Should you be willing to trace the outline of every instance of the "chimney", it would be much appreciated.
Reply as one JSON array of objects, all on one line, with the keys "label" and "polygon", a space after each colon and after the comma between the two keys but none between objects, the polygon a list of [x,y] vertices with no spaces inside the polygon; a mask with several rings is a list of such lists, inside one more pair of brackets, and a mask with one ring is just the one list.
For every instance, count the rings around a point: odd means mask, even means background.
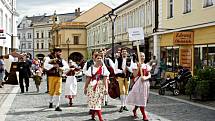
[{"label": "chimney", "polygon": [[75,16],[77,16],[77,9],[75,9]]},{"label": "chimney", "polygon": [[76,9],[75,10],[75,15],[76,17],[80,16],[80,8]]}]

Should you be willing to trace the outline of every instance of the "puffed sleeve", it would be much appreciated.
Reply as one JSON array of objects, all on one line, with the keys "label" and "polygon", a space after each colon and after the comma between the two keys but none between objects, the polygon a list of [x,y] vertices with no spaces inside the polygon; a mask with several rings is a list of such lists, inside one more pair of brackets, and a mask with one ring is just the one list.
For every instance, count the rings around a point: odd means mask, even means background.
[{"label": "puffed sleeve", "polygon": [[108,67],[104,66],[102,67],[103,71],[103,76],[109,76],[110,74],[110,73],[107,68]]},{"label": "puffed sleeve", "polygon": [[92,75],[93,67],[89,67],[87,71],[86,70],[85,75],[91,77]]},{"label": "puffed sleeve", "polygon": [[131,68],[132,66],[132,70],[134,70],[138,69],[137,64],[138,63],[132,63]]},{"label": "puffed sleeve", "polygon": [[150,72],[152,68],[150,65],[146,64],[147,68],[147,71]]}]

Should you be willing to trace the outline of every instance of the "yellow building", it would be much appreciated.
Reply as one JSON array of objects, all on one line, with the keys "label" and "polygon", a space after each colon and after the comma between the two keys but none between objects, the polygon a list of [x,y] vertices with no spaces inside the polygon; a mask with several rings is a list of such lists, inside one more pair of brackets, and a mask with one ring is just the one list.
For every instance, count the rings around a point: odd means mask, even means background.
[{"label": "yellow building", "polygon": [[159,36],[158,37],[160,45],[160,58],[165,60],[169,70],[171,71],[174,70],[177,65],[181,65],[185,67],[190,69],[192,72],[196,69],[201,68],[205,66],[215,66],[215,13],[215,6],[212,0],[162,0],[159,4],[160,8],[159,13],[159,28],[158,30],[161,31],[154,34]]},{"label": "yellow building", "polygon": [[[60,47],[63,51],[63,58],[67,60],[68,60],[68,58],[73,60],[74,61],[80,61],[81,58],[87,58],[87,39],[86,25],[91,22],[94,21],[102,16],[106,13],[112,9],[108,6],[102,3],[99,3],[90,9],[85,12],[81,14],[76,18],[70,22],[66,22],[59,24],[54,24],[53,29],[53,44],[56,48],[56,46]],[[77,9],[77,12],[80,13],[80,9]]]}]

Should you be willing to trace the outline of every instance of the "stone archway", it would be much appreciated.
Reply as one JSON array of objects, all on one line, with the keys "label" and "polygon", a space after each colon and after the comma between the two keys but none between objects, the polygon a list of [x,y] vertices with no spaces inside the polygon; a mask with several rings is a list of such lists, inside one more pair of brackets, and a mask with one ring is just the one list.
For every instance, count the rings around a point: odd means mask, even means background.
[{"label": "stone archway", "polygon": [[70,54],[69,59],[70,59],[75,62],[80,62],[84,57],[81,53],[77,52],[72,52],[74,53]]},{"label": "stone archway", "polygon": [[39,60],[43,61],[43,60],[45,56],[44,54],[37,54],[36,56]]}]

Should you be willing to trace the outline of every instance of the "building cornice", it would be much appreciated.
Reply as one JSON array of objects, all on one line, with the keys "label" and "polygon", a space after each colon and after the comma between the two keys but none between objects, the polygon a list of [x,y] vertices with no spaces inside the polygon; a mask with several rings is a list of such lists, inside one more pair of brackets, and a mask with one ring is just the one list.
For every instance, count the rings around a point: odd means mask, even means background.
[{"label": "building cornice", "polygon": [[[215,26],[215,21],[210,22],[204,23],[188,26],[179,28],[171,29],[170,29],[166,31],[157,32],[152,34],[153,35],[158,35],[170,33],[175,32],[189,30],[201,28],[212,26]],[[161,27],[160,29],[162,30]],[[159,31],[159,28],[158,29]]]}]

